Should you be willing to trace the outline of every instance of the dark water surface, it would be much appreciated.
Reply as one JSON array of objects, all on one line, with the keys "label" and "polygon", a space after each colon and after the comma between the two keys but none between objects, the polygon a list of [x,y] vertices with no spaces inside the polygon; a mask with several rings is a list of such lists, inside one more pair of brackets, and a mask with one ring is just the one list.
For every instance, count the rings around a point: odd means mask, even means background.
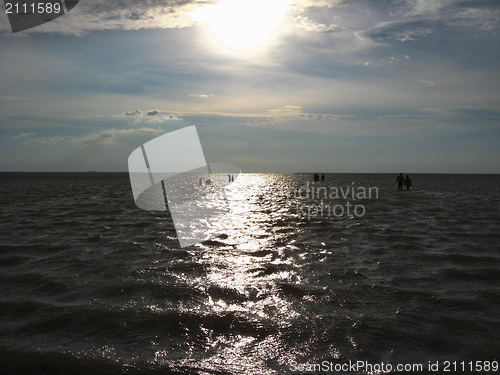
[{"label": "dark water surface", "polygon": [[[438,373],[445,373],[446,361],[464,363],[466,373],[481,360],[480,373],[500,373],[486,368],[484,361],[500,361],[500,175],[413,175],[413,191],[395,191],[395,175],[373,174],[328,174],[325,182],[313,186],[327,188],[328,197],[293,193],[312,182],[312,175],[242,174],[227,193],[232,225],[222,235],[204,243],[180,249],[170,214],[145,212],[134,205],[127,173],[0,173],[0,374],[121,374],[257,374],[312,373],[314,364],[344,365],[361,360],[374,364],[403,364],[423,364],[423,373],[427,373],[429,362],[439,364]],[[342,197],[340,188],[378,187],[371,197]],[[365,367],[336,373],[377,373]],[[339,215],[349,202],[352,211]],[[337,209],[328,213],[326,205]],[[338,189],[340,197],[330,196]]]}]

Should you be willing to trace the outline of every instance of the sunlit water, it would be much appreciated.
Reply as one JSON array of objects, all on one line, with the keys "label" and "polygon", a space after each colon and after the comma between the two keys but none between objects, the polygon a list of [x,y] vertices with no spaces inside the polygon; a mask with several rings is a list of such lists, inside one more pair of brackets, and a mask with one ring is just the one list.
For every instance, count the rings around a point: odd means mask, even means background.
[{"label": "sunlit water", "polygon": [[[365,361],[374,364],[424,364],[439,362],[441,372],[445,361],[499,361],[500,345],[500,175],[412,175],[414,187],[412,191],[396,191],[393,175],[369,174],[327,174],[326,181],[313,184],[313,175],[243,174],[227,189],[225,205],[231,223],[219,237],[181,250],[169,213],[151,213],[135,207],[127,174],[0,174],[1,231],[0,236],[0,374],[157,373],[170,374],[271,374],[300,373],[292,365]],[[348,188],[376,187],[371,197],[341,195]],[[312,196],[300,188],[327,187],[328,196]],[[351,203],[350,215],[339,210]],[[337,187],[340,197],[329,196]]]}]

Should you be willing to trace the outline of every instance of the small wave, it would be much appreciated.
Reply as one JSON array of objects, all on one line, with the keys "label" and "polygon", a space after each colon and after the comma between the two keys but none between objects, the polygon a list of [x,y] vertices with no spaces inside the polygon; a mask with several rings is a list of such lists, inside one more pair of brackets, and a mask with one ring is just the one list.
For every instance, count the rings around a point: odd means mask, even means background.
[{"label": "small wave", "polygon": [[227,244],[226,243],[215,240],[207,240],[202,242],[202,244],[206,246],[213,246],[218,247],[223,246],[227,246]]},{"label": "small wave", "polygon": [[2,257],[0,259],[0,267],[13,267],[18,266],[32,259],[31,258],[31,257],[19,255],[14,255],[10,256]]},{"label": "small wave", "polygon": [[261,250],[257,251],[254,251],[249,254],[255,257],[266,257],[267,255],[271,255],[275,252],[274,251],[268,250]]},{"label": "small wave", "polygon": [[319,296],[324,295],[328,293],[328,289],[317,289],[309,287],[296,284],[284,283],[279,283],[279,289],[286,295],[290,295],[296,297],[302,297],[307,295],[314,296]]}]

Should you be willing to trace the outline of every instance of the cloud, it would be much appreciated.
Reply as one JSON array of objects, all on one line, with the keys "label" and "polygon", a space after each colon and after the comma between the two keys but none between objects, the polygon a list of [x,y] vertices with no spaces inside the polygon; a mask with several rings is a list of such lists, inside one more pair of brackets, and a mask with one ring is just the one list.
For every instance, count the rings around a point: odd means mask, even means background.
[{"label": "cloud", "polygon": [[294,119],[321,119],[329,121],[334,121],[344,116],[320,113],[302,113],[302,108],[294,105],[286,105],[282,107],[270,109],[264,112],[237,113],[225,112],[175,112],[175,116],[172,112],[162,112],[158,110],[154,110],[143,112],[137,110],[133,112],[126,112],[125,115],[132,113],[144,113],[148,116],[162,116],[172,120],[178,120],[184,118],[205,116],[206,117],[227,117],[243,119],[262,119],[270,122],[275,121],[280,121]]},{"label": "cloud", "polygon": [[329,122],[352,117],[349,115],[342,115],[323,113],[312,113],[302,112],[301,106],[290,105],[286,105],[279,108],[270,109],[263,112],[235,113],[221,112],[202,112],[180,113],[175,113],[180,119],[198,118],[218,118],[229,120],[243,124],[249,125],[268,126],[279,124],[285,125],[294,122],[310,121]]},{"label": "cloud", "polygon": [[421,80],[418,82],[426,86],[430,87],[435,86],[435,82],[433,81]]},{"label": "cloud", "polygon": [[35,134],[32,132],[22,132],[20,133],[16,136],[12,137],[15,138],[22,138],[29,137]]},{"label": "cloud", "polygon": [[[147,123],[163,123],[163,121],[182,121],[196,124],[201,126],[219,124],[238,124],[246,126],[252,126],[274,128],[278,127],[282,129],[295,130],[303,130],[302,124],[311,124],[318,123],[324,130],[333,123],[340,120],[352,118],[354,115],[344,115],[328,113],[321,113],[303,112],[301,106],[291,105],[286,105],[278,108],[273,108],[260,112],[206,112],[202,111],[186,112],[164,112],[160,110],[144,111],[139,111],[142,119],[147,120]],[[147,117],[147,112],[152,112],[156,115]]]},{"label": "cloud", "polygon": [[362,40],[370,39],[380,42],[384,42],[393,40],[402,42],[415,41],[433,34],[438,28],[441,33],[444,27],[466,27],[488,33],[494,33],[499,29],[500,21],[500,15],[499,2],[467,2],[460,0],[406,0],[390,5],[394,6],[398,5],[398,11],[388,13],[395,19],[391,21],[376,22],[374,26],[363,30],[356,31],[355,35]]},{"label": "cloud", "polygon": [[[105,30],[131,30],[181,28],[195,26],[200,22],[190,15],[201,7],[209,6],[218,1],[194,0],[148,0],[144,1],[130,0],[98,0],[86,2],[82,1],[68,14],[40,26],[25,31],[20,34],[35,33],[58,33],[76,35],[80,36],[92,31]],[[290,3],[291,26],[307,31],[322,33],[340,30],[340,26],[326,22],[321,22],[303,14],[311,9],[321,14],[321,9],[330,9],[339,5],[344,8],[352,3],[342,1],[324,0],[297,0]],[[4,30],[7,35],[11,35],[10,31],[6,24]]]},{"label": "cloud", "polygon": [[434,31],[430,28],[417,28],[415,29],[400,30],[400,31],[394,33],[394,38],[395,40],[403,42],[408,41],[412,41],[416,40],[415,37],[426,36],[432,33]]},{"label": "cloud", "polygon": [[457,12],[450,17],[448,23],[449,25],[459,27],[476,28],[488,33],[495,33],[499,29],[500,21],[500,10],[488,9],[466,9]]},{"label": "cloud", "polygon": [[422,37],[430,34],[434,31],[429,27],[420,26],[424,23],[420,20],[397,20],[399,21],[382,22],[371,28],[354,33],[361,40],[370,39],[382,42],[389,40],[402,41],[400,42],[411,41],[415,41],[417,37]]},{"label": "cloud", "polygon": [[51,137],[43,137],[35,139],[30,140],[25,143],[27,145],[52,145],[63,142],[68,141],[72,141],[76,139],[78,139],[77,138],[70,136],[55,136]]},{"label": "cloud", "polygon": [[457,0],[407,0],[406,2],[412,9],[404,16],[409,17],[414,17],[418,16],[418,17],[434,15],[439,12],[444,8],[448,6]]},{"label": "cloud", "polygon": [[[42,137],[30,140],[24,143],[28,145],[55,146],[60,145],[70,146],[75,148],[79,148],[91,146],[99,146],[125,144],[129,143],[130,140],[139,136],[145,136],[150,137],[164,132],[158,129],[142,127],[143,128],[129,129],[111,129],[103,132],[90,134],[81,136],[62,136]],[[31,136],[34,133],[30,133]]]},{"label": "cloud", "polygon": [[[407,41],[430,34],[434,30],[430,27],[413,27],[412,22],[442,22],[452,26],[476,28],[488,32],[495,32],[498,28],[500,17],[500,10],[495,9],[496,2],[488,2],[486,7],[480,3],[465,2],[461,0],[404,0],[392,2],[380,9],[371,5],[355,1],[311,0],[295,0],[290,3],[289,17],[287,25],[303,31],[318,33],[327,33],[351,29],[361,39],[388,37],[400,41]],[[213,1],[199,0],[148,0],[144,1],[130,0],[100,0],[86,2],[82,1],[70,12],[62,17],[35,28],[30,29],[20,34],[33,33],[57,33],[77,35],[83,35],[91,31],[104,30],[129,30],[152,29],[183,28],[197,25],[198,21],[190,16],[200,7],[212,5]],[[355,13],[358,14],[354,24],[347,19]],[[6,23],[3,30],[7,36],[12,34]],[[376,17],[381,9],[386,12],[386,17]],[[371,27],[362,29],[361,23],[367,26],[371,23]],[[387,22],[387,16],[391,17],[395,20]],[[359,14],[364,14],[364,20],[360,18]],[[333,17],[337,22],[331,23]],[[392,36],[389,30],[393,29]]]},{"label": "cloud", "polygon": [[125,112],[123,115],[126,116],[148,117],[162,118],[160,119],[162,120],[173,120],[171,121],[179,120],[179,118],[170,112],[163,112],[159,110],[152,110],[144,111],[144,112],[138,109],[136,109],[138,110]]},{"label": "cloud", "polygon": [[205,98],[208,98],[213,96],[214,95],[199,94],[195,95],[197,94],[190,94],[189,97]]},{"label": "cloud", "polygon": [[310,32],[324,33],[336,31],[343,29],[339,25],[333,24],[328,25],[314,21],[305,16],[298,15],[294,18],[294,22],[297,27],[302,30]]},{"label": "cloud", "polygon": [[[200,22],[191,16],[199,7],[210,6],[218,1],[194,0],[146,0],[142,1],[132,0],[100,0],[96,1],[82,1],[70,12],[61,17],[40,26],[25,31],[19,34],[24,35],[31,33],[58,33],[82,36],[91,31],[108,30],[130,30],[153,29],[183,28],[197,25]],[[297,26],[309,31],[326,32],[335,30],[338,26],[317,23],[305,17],[297,17]],[[303,1],[298,0],[291,4],[292,9],[300,10],[309,7],[331,7],[338,2],[327,0],[315,1],[311,0]],[[12,35],[6,24],[4,28],[5,35]]]},{"label": "cloud", "polygon": [[140,115],[142,112],[140,110],[137,110],[133,111],[129,111],[124,114],[126,116],[131,116]]}]

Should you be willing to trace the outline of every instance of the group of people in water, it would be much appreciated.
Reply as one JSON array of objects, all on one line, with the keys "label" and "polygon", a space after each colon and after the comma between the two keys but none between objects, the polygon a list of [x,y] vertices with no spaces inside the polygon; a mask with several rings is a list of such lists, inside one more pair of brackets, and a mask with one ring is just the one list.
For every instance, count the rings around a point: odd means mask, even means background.
[{"label": "group of people in water", "polygon": [[405,178],[401,172],[400,175],[396,178],[396,182],[398,186],[398,190],[403,190],[403,185],[405,186],[408,191],[413,185],[412,186],[412,181],[407,174]]},{"label": "group of people in water", "polygon": [[[408,191],[413,186],[411,178],[410,178],[407,174],[405,178],[401,172],[400,174],[396,179],[396,183],[398,186],[398,190],[403,190],[403,186],[405,186]],[[318,173],[314,173],[314,181],[316,182],[321,181],[325,181],[325,175],[321,173],[321,177]]]},{"label": "group of people in water", "polygon": [[315,173],[314,176],[314,181],[316,182],[322,180],[320,181],[325,181],[325,175],[323,174],[322,173],[320,178],[320,175],[317,173]]},{"label": "group of people in water", "polygon": [[[228,174],[228,182],[234,182],[234,175],[232,175]],[[210,178],[205,181],[205,185],[210,186],[208,185],[212,185],[212,179]],[[200,178],[199,181],[199,185],[202,186],[203,184],[203,178]]]}]

